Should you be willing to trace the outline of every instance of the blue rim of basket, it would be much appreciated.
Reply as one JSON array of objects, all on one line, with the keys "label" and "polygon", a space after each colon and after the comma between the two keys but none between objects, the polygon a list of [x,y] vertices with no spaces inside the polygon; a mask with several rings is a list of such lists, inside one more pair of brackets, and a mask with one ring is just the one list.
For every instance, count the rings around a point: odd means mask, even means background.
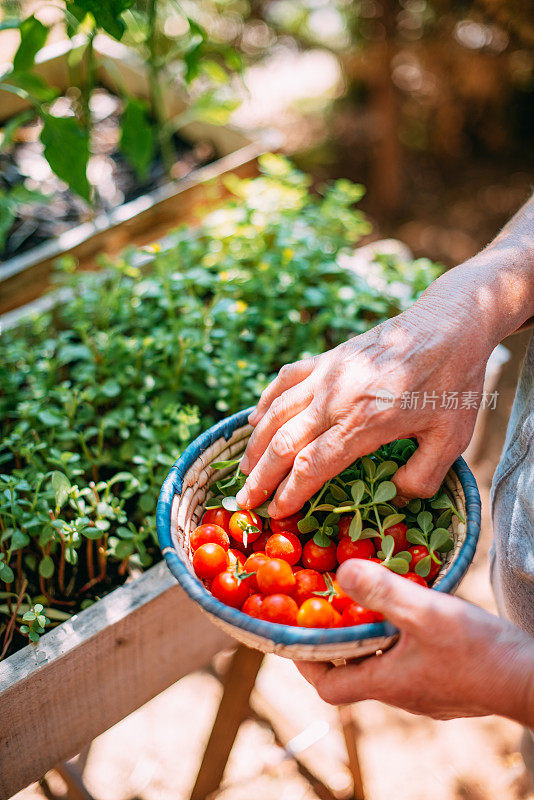
[{"label": "blue rim of basket", "polygon": [[[203,608],[231,625],[265,638],[278,645],[309,645],[313,646],[355,642],[398,634],[398,629],[387,621],[343,628],[326,629],[299,628],[256,619],[228,606],[217,600],[189,570],[176,551],[171,537],[171,512],[174,494],[181,492],[183,479],[186,473],[204,451],[222,437],[228,441],[236,429],[246,425],[253,406],[235,414],[211,427],[190,444],[171,468],[162,486],[157,507],[157,530],[160,547],[168,567],[186,593]],[[452,466],[460,481],[465,494],[467,531],[465,540],[450,570],[433,590],[450,593],[458,586],[474,556],[480,531],[481,509],[480,498],[476,481],[465,461],[460,456]]]}]

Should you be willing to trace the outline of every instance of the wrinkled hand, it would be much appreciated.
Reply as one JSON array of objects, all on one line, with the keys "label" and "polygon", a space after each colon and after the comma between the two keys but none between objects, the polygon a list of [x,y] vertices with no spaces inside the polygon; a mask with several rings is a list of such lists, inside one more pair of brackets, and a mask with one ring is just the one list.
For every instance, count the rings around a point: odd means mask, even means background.
[{"label": "wrinkled hand", "polygon": [[[274,517],[284,517],[298,510],[326,480],[336,475],[359,457],[394,439],[415,436],[419,444],[417,451],[394,477],[400,503],[411,497],[430,497],[437,491],[450,465],[466,447],[471,437],[477,413],[477,407],[462,407],[465,392],[475,392],[480,400],[486,362],[495,343],[482,336],[467,308],[464,314],[456,307],[451,312],[442,304],[427,303],[422,309],[417,306],[324,354],[283,367],[278,376],[264,391],[249,421],[255,427],[240,468],[249,478],[236,499],[242,507],[251,508],[259,505],[278,487],[268,512]],[[376,403],[378,389],[385,389],[396,397],[394,405],[387,407]],[[456,393],[457,408],[442,408],[442,399]],[[401,399],[411,395],[418,398],[418,408],[412,408]]]},{"label": "wrinkled hand", "polygon": [[297,667],[325,701],[334,705],[369,699],[375,699],[411,712],[441,719],[483,715],[494,713],[509,717],[529,726],[534,725],[534,640],[510,623],[457,598],[421,587],[376,564],[358,558],[343,563],[336,574],[343,590],[364,606],[383,613],[401,632],[399,642],[381,656],[364,659],[361,663],[340,667],[318,662],[298,662]]}]

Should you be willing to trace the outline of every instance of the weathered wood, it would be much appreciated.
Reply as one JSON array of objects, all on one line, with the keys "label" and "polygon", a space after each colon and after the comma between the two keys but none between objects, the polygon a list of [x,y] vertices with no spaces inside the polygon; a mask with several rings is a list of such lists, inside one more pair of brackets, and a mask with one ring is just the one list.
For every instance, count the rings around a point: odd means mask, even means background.
[{"label": "weathered wood", "polygon": [[223,682],[224,690],[193,790],[189,800],[204,800],[219,787],[231,751],[240,726],[250,714],[249,700],[263,659],[263,653],[240,645],[234,655]]},{"label": "weathered wood", "polygon": [[5,800],[58,763],[72,757],[92,739],[119,721],[189,672],[203,667],[217,651],[234,644],[185,596],[163,562],[153,567],[135,581],[116,590],[72,619],[45,635],[38,644],[28,646],[0,664],[0,799]]},{"label": "weathered wood", "polygon": [[352,706],[339,706],[338,711],[343,733],[348,756],[349,766],[353,780],[353,786],[354,800],[365,800],[365,794],[358,750],[358,740],[360,736],[360,729],[355,719]]}]

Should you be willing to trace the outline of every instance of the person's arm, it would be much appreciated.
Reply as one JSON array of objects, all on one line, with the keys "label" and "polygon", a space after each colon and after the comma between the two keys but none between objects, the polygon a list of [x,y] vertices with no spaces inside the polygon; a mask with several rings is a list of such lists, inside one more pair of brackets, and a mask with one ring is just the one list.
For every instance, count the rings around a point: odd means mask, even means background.
[{"label": "person's arm", "polygon": [[534,640],[510,623],[457,598],[421,587],[376,564],[359,559],[344,562],[338,570],[338,580],[343,590],[364,606],[383,613],[401,632],[399,640],[392,649],[377,657],[366,658],[360,663],[337,668],[322,662],[298,662],[297,667],[325,701],[334,704],[351,703],[366,699],[375,699],[411,712],[440,719],[497,714],[517,721],[528,727],[534,728]]},{"label": "person's arm", "polygon": [[[438,489],[450,465],[470,442],[478,408],[462,400],[468,396],[481,398],[486,361],[496,344],[534,316],[534,199],[529,200],[490,245],[473,258],[452,269],[433,282],[412,307],[396,317],[322,355],[286,366],[265,390],[249,420],[255,427],[240,468],[249,478],[237,498],[241,507],[252,508],[262,503],[273,490],[278,489],[268,512],[276,518],[295,513],[322,484],[357,458],[396,438],[415,436],[420,447],[395,476],[399,504],[411,497],[430,497]],[[393,405],[376,404],[377,389],[385,389],[396,397]],[[456,395],[459,407],[442,407],[441,398]],[[409,395],[419,400],[415,408],[402,400]]]}]

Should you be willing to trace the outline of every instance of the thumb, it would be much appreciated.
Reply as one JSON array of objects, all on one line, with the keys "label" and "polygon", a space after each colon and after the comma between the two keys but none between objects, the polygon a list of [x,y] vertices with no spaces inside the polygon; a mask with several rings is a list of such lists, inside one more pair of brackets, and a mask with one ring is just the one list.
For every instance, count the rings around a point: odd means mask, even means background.
[{"label": "thumb", "polygon": [[431,497],[438,491],[448,470],[461,451],[454,442],[445,443],[443,433],[433,432],[427,436],[420,438],[418,447],[406,463],[398,469],[392,479],[397,488],[396,504],[403,505],[411,498]]},{"label": "thumb", "polygon": [[431,600],[433,592],[394,573],[384,566],[362,559],[351,559],[342,563],[338,569],[336,578],[342,590],[365,608],[382,613],[392,623],[401,630],[414,633],[421,628],[420,620]]}]

